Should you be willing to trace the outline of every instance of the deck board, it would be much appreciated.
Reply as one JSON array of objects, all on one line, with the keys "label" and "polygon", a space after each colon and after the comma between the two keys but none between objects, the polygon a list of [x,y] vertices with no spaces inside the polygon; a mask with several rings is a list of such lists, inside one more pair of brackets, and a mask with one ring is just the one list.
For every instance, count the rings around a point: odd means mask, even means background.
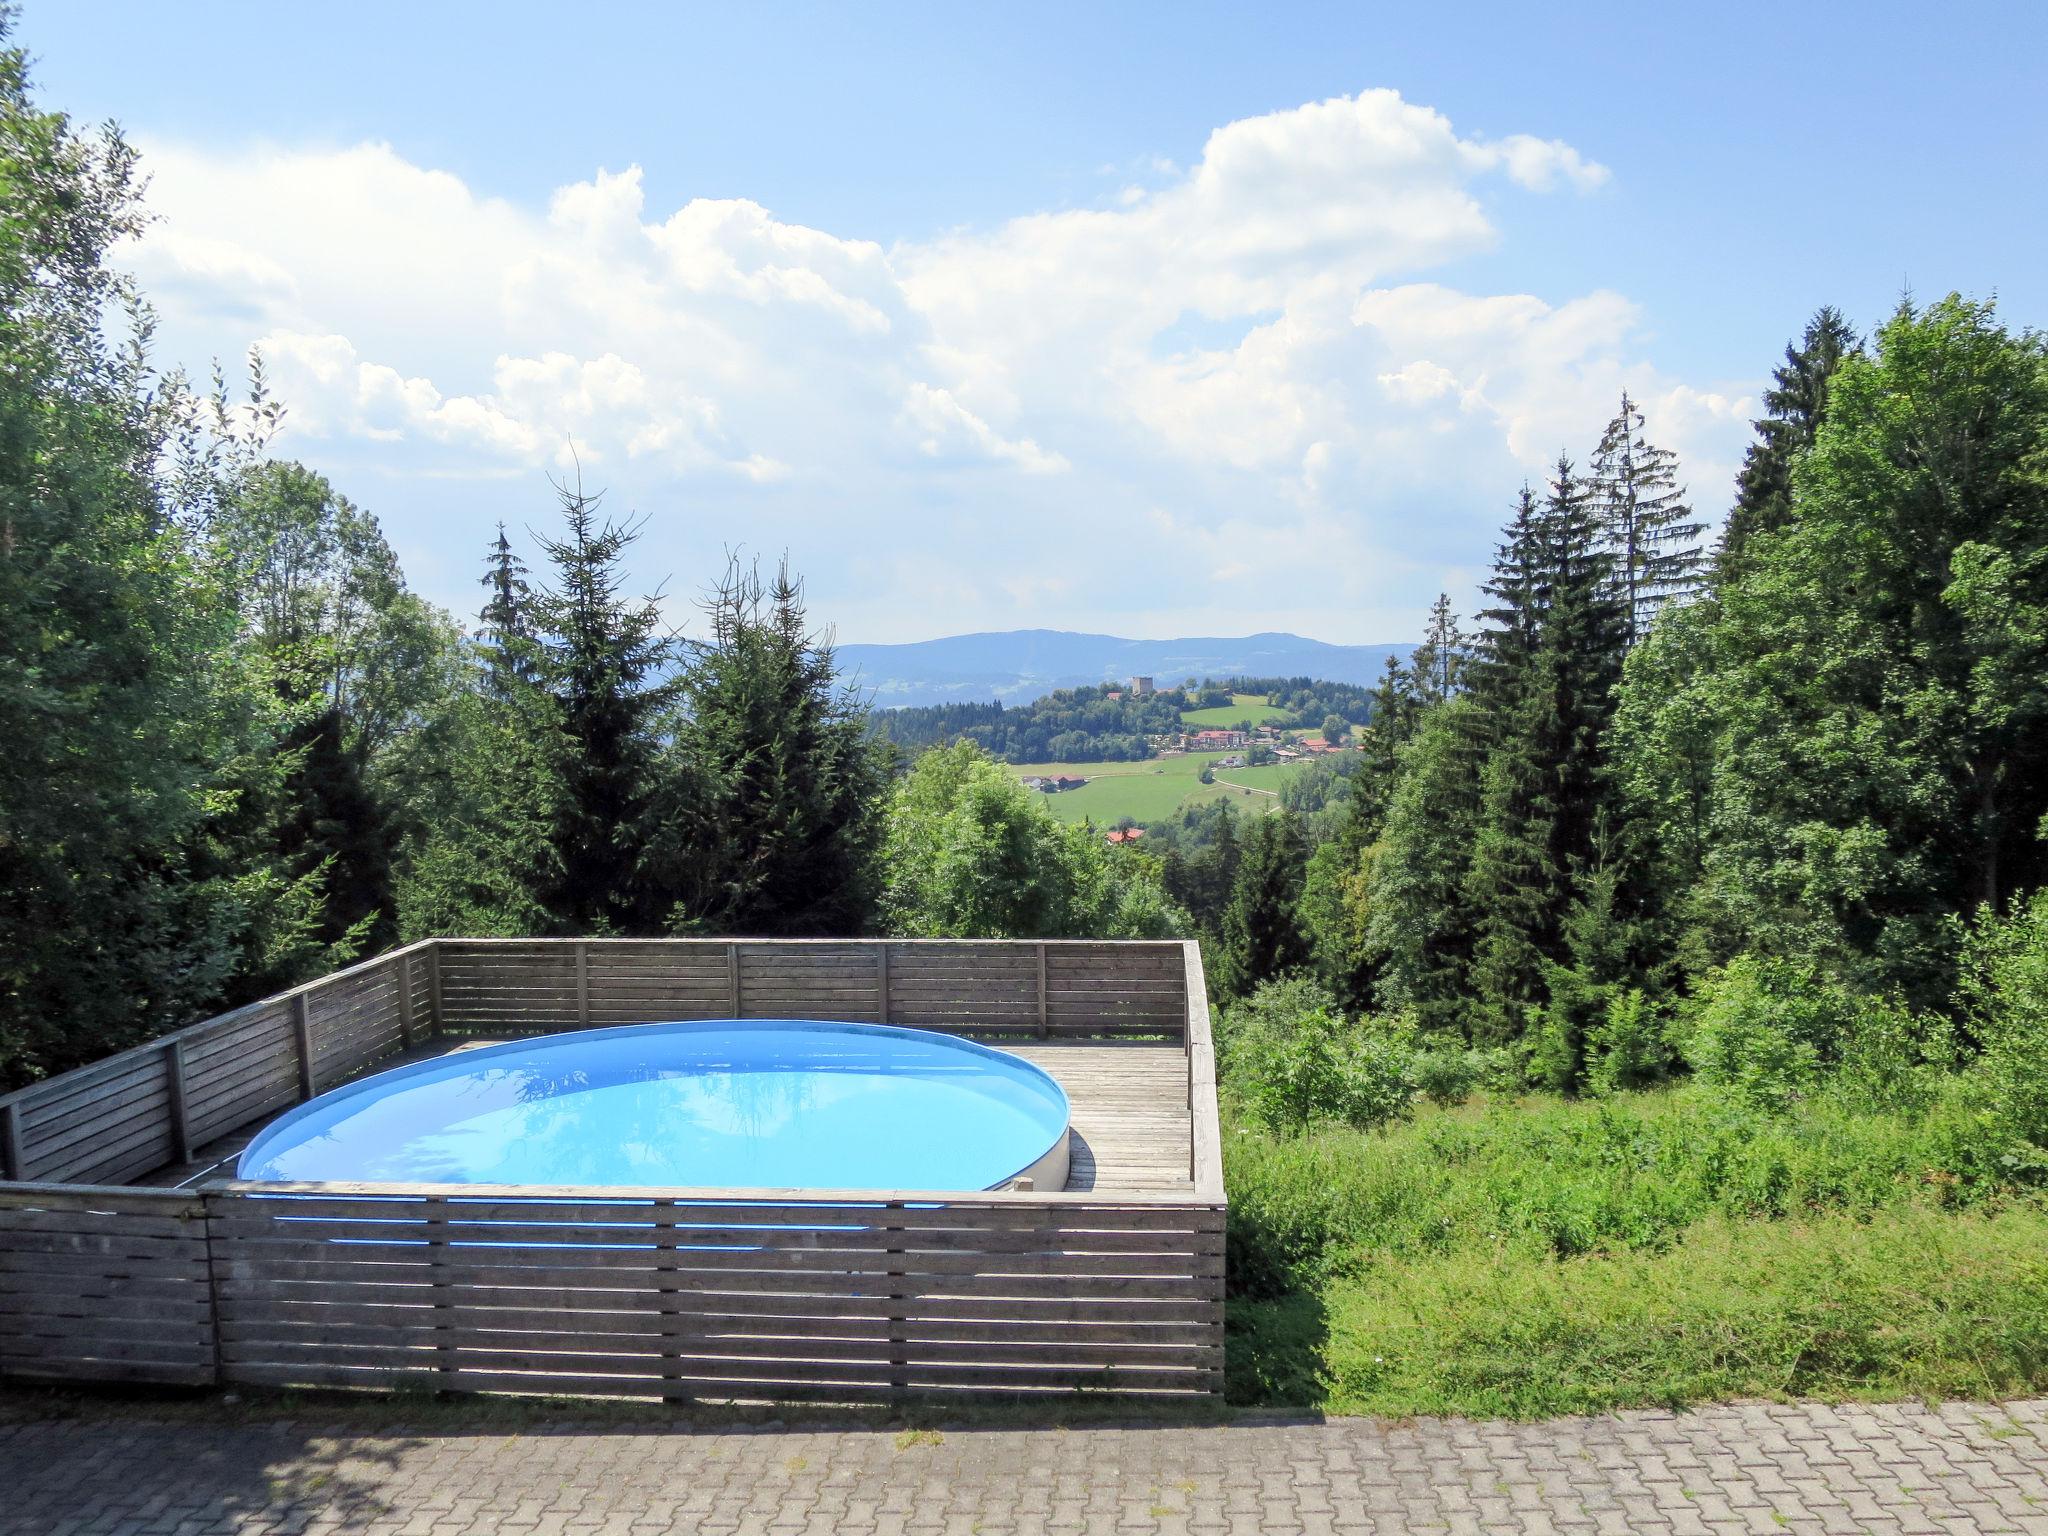
[{"label": "deck board", "polygon": [[[1190,1189],[1192,1126],[1188,1103],[1187,1057],[1179,1043],[1140,1041],[1076,1041],[1054,1040],[1003,1043],[996,1046],[1041,1067],[1059,1081],[1069,1098],[1074,1135],[1068,1190],[1106,1192],[1183,1192]],[[165,1168],[135,1182],[152,1187],[189,1187],[214,1178],[233,1177],[232,1161],[263,1126],[255,1125],[197,1148],[193,1160]],[[378,1062],[376,1070],[498,1042],[481,1037],[452,1042],[440,1040],[407,1054]]]}]

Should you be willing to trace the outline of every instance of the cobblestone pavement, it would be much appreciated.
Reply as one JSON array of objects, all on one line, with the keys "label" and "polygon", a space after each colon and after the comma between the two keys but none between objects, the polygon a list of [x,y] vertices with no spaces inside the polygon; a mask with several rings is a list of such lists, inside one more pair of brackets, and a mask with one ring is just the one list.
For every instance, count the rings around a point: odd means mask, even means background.
[{"label": "cobblestone pavement", "polygon": [[453,1414],[347,1432],[310,1415],[229,1424],[118,1406],[71,1417],[0,1422],[0,1529],[12,1536],[198,1536],[226,1532],[515,1533],[701,1533],[1350,1532],[2048,1532],[2048,1400],[2003,1405],[1733,1406],[1677,1414],[1646,1412],[1528,1424],[1312,1420],[1045,1429],[708,1428],[647,1420],[481,1426]]}]

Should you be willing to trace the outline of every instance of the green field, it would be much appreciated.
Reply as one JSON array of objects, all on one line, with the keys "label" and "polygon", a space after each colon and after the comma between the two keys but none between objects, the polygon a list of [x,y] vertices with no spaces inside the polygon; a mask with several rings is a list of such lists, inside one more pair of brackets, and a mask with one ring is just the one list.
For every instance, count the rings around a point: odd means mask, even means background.
[{"label": "green field", "polygon": [[1272,707],[1267,696],[1235,694],[1231,705],[1198,710],[1183,710],[1180,715],[1184,725],[1195,728],[1229,729],[1249,719],[1254,725],[1268,723],[1279,726],[1290,726],[1296,723],[1295,716],[1288,711]]},{"label": "green field", "polygon": [[1228,797],[1246,811],[1275,808],[1280,782],[1307,766],[1303,763],[1271,764],[1254,768],[1220,770],[1220,782],[1205,786],[1198,781],[1202,766],[1234,754],[1219,752],[1125,762],[1049,763],[1011,766],[1015,775],[1078,776],[1091,781],[1080,789],[1042,796],[1048,810],[1063,822],[1090,819],[1108,828],[1126,816],[1140,822],[1160,821],[1172,815],[1181,805]]}]

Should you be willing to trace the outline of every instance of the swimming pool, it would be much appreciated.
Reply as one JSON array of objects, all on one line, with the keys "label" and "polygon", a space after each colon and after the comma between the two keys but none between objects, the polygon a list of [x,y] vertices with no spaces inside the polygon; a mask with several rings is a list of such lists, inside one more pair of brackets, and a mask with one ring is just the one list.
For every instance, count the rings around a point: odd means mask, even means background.
[{"label": "swimming pool", "polygon": [[242,1152],[236,1172],[249,1180],[864,1190],[986,1190],[1030,1178],[1035,1189],[1063,1189],[1067,1174],[1069,1105],[1057,1081],[1021,1058],[949,1035],[880,1025],[779,1020],[717,1021],[609,1027],[482,1047],[380,1073],[311,1099],[273,1122]]}]

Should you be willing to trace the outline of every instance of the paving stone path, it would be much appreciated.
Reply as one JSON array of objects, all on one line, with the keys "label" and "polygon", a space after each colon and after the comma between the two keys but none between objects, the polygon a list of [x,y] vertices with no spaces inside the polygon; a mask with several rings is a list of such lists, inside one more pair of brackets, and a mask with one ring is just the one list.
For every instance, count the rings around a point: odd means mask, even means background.
[{"label": "paving stone path", "polygon": [[1312,1420],[1045,1429],[709,1428],[639,1420],[481,1425],[453,1414],[344,1430],[313,1415],[234,1423],[120,1407],[0,1423],[0,1530],[11,1536],[195,1536],[253,1532],[564,1536],[587,1532],[821,1533],[1318,1532],[2003,1532],[2048,1533],[2048,1400],[1999,1405],[1733,1406],[1679,1414],[1644,1412],[1526,1424]]}]

